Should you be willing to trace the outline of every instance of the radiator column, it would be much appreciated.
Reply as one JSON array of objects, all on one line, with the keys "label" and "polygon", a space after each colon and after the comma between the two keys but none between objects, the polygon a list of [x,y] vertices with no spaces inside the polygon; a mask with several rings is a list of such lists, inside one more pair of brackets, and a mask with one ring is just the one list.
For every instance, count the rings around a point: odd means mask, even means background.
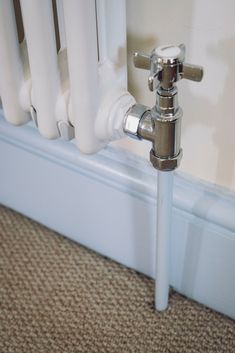
[{"label": "radiator column", "polygon": [[20,56],[20,49],[16,25],[14,9],[12,0],[0,0],[0,48],[1,52],[0,59],[0,93],[5,116],[8,121],[15,125],[25,124],[30,118],[29,114],[24,111],[20,104],[19,93],[24,81],[22,64]]},{"label": "radiator column", "polygon": [[32,100],[37,113],[37,122],[40,133],[45,137],[51,139],[59,137],[59,132],[57,126],[55,111],[56,103],[58,97],[60,93],[60,83],[57,54],[54,25],[52,4],[51,0],[21,0],[21,7],[25,33],[27,43],[33,90]]},{"label": "radiator column", "polygon": [[74,122],[76,142],[79,149],[85,153],[93,153],[102,147],[100,142],[95,135],[94,126],[98,108],[99,100],[98,65],[97,35],[96,24],[96,11],[95,0],[64,0],[63,2],[68,61],[70,84],[72,112],[73,115],[72,120]]}]

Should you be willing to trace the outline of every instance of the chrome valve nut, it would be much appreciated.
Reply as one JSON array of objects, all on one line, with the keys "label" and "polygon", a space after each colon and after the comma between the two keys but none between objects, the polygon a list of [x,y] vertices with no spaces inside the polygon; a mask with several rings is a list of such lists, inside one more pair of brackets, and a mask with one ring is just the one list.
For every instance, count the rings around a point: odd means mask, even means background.
[{"label": "chrome valve nut", "polygon": [[140,140],[142,138],[141,137],[138,133],[139,124],[142,117],[149,109],[148,107],[140,104],[135,104],[129,109],[124,120],[124,124],[123,129],[126,134],[133,138]]},{"label": "chrome valve nut", "polygon": [[150,160],[154,168],[163,171],[171,171],[177,168],[180,164],[181,159],[183,153],[181,148],[180,151],[177,156],[176,156],[169,158],[163,158],[159,157],[154,154],[153,149],[151,149],[150,154]]}]

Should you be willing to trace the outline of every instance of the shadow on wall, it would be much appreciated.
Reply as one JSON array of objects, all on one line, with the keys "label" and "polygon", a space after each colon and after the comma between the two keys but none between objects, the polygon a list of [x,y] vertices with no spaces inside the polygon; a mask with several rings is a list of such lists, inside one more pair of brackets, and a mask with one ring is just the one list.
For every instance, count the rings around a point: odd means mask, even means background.
[{"label": "shadow on wall", "polygon": [[[202,96],[196,96],[190,91],[188,91],[188,96],[196,108],[196,114],[193,114],[193,119],[184,119],[184,130],[193,125],[207,126],[214,130],[213,141],[218,151],[217,158],[217,162],[215,174],[215,181],[219,184],[223,181],[228,187],[232,185],[233,179],[233,171],[235,160],[227,157],[232,155],[235,150],[235,118],[232,108],[234,92],[232,85],[235,79],[231,80],[231,74],[234,75],[231,71],[235,61],[235,38],[231,38],[217,42],[217,46],[208,46],[208,55],[223,61],[227,69],[227,73],[223,89],[222,95],[218,97],[217,104],[212,104],[210,100],[206,99]],[[182,275],[181,290],[185,292],[188,296],[194,297],[197,284],[197,277],[200,266],[201,257],[203,252],[203,240],[204,226],[198,225],[193,221],[189,224],[187,241],[185,246],[183,272]],[[198,211],[204,209],[205,217],[220,199],[205,192],[203,196],[196,202],[192,211],[196,216]],[[205,111],[210,111],[210,116],[205,118]],[[211,278],[206,278],[207,287],[210,283]],[[214,260],[212,254],[210,254],[212,264]],[[222,286],[220,297],[224,295]],[[222,83],[216,82],[219,86]],[[210,70],[210,66],[206,69]],[[198,140],[200,144],[200,136]]]},{"label": "shadow on wall", "polygon": [[[233,170],[235,161],[232,157],[235,150],[235,119],[232,106],[233,100],[233,83],[235,79],[230,75],[235,75],[232,71],[235,60],[235,38],[230,38],[223,40],[218,40],[214,45],[208,44],[205,50],[209,65],[200,60],[200,55],[193,60],[191,64],[205,64],[205,74],[203,82],[208,82],[209,77],[214,79],[208,86],[218,85],[220,96],[217,96],[217,101],[209,98],[199,91],[198,95],[193,92],[193,86],[197,83],[184,83],[180,89],[180,101],[183,96],[187,101],[183,122],[183,133],[197,125],[202,129],[209,128],[213,133],[211,144],[214,143],[211,165],[216,165],[213,177],[216,183],[231,187],[234,182]],[[151,52],[153,48],[162,44],[171,43],[177,44],[184,43],[190,53],[194,43],[192,33],[198,31],[198,36],[203,36],[204,30],[209,31],[203,20],[196,29],[192,17],[194,13],[196,0],[182,0],[181,4],[172,0],[161,2],[157,0],[128,0],[127,5],[128,34],[127,39],[128,46],[129,80],[129,89],[139,103],[146,104],[154,104],[155,96],[148,92],[147,83],[148,73],[144,70],[133,69],[132,53],[138,51]],[[200,262],[200,256],[203,250],[204,226],[200,225],[196,226],[193,219],[188,228],[188,239],[185,246],[182,280],[181,285],[190,296],[194,293]],[[197,152],[197,145],[191,156],[191,164],[195,162],[192,158],[200,158],[201,165],[209,162],[210,156],[206,138],[203,142],[199,135],[195,138],[201,151]],[[208,214],[218,200],[205,193],[194,205],[193,214],[202,209]],[[209,62],[213,63],[213,59],[223,64],[227,71],[226,76],[222,84],[217,78],[218,72],[211,72],[216,68]],[[149,148],[143,142],[140,148],[140,142],[127,140],[125,146],[133,151],[142,148],[148,152]],[[137,245],[134,250],[137,260],[141,255]],[[147,223],[151,229],[150,219],[147,219]],[[133,225],[137,216],[133,214]],[[186,149],[190,149],[190,141]],[[214,28],[218,29],[217,23]],[[192,166],[188,165],[189,171]],[[145,248],[146,252],[151,250]]]},{"label": "shadow on wall", "polygon": [[[190,115],[190,119],[184,119],[183,124],[183,130],[186,130],[193,125],[207,126],[213,130],[213,141],[217,150],[217,157],[215,153],[217,161],[214,179],[215,179],[216,184],[222,184],[231,187],[234,181],[234,177],[233,172],[235,164],[235,159],[234,155],[235,149],[235,120],[233,108],[234,94],[235,73],[232,69],[235,61],[235,38],[228,38],[218,42],[217,46],[208,46],[208,55],[221,61],[225,64],[227,72],[222,93],[218,98],[216,104],[212,104],[210,100],[202,96],[196,96],[189,90],[187,90],[187,97],[196,108],[196,112]],[[205,71],[204,80],[207,80],[207,72],[212,69],[208,66]],[[216,71],[214,73],[216,85],[220,86],[222,82],[216,81]],[[205,116],[205,112],[209,112],[209,116]],[[200,135],[198,140],[200,144]]]},{"label": "shadow on wall", "polygon": [[[150,36],[145,36],[141,37],[134,34],[135,33],[128,32],[127,35],[127,41],[128,45],[127,52],[128,60],[129,64],[134,66],[133,61],[133,54],[138,51],[149,53],[153,50],[153,48],[157,47],[159,42],[157,38],[158,37]],[[128,70],[128,89],[135,97],[137,100],[139,96],[140,98],[143,89],[136,81],[132,74],[131,76],[130,70]],[[145,90],[146,89],[148,89],[147,82],[147,78],[148,72],[144,70],[141,70],[144,77]]]},{"label": "shadow on wall", "polygon": [[[233,153],[235,149],[235,121],[231,107],[235,78],[232,70],[235,60],[235,38],[227,36],[232,24],[232,18],[228,19],[228,27],[225,23],[229,9],[221,13],[222,8],[219,0],[215,1],[215,14],[210,19],[206,18],[205,12],[200,5],[202,0],[184,0],[180,3],[170,0],[163,2],[159,0],[127,0],[127,21],[128,33],[127,38],[129,71],[128,69],[129,89],[139,103],[150,105],[154,105],[155,95],[148,92],[147,81],[148,73],[144,70],[134,69],[132,55],[133,51],[144,51],[148,53],[155,47],[163,44],[170,43],[176,44],[185,43],[187,50],[186,56],[193,54],[193,50],[197,50],[191,63],[205,65],[205,76],[196,94],[194,88],[198,84],[194,82],[179,84],[179,100],[184,110],[184,115],[182,127],[183,142],[185,143],[185,157],[182,164],[183,169],[189,173],[227,187],[234,188],[235,182],[234,168],[235,168]],[[122,142],[122,145],[134,152],[148,158],[149,148],[148,142],[128,141]],[[190,132],[196,126],[203,134],[203,138],[195,136],[197,129]],[[231,6],[231,2],[227,0],[227,7]],[[210,90],[210,86],[213,90],[207,94],[206,90]],[[211,0],[206,6],[210,9]],[[227,35],[226,39],[215,39],[220,38]],[[184,139],[186,134],[187,132],[189,139]],[[200,48],[204,52],[200,56]],[[223,73],[226,69],[227,75]]]},{"label": "shadow on wall", "polygon": [[194,0],[183,0],[179,3],[172,0],[163,1],[159,0],[127,0],[127,46],[129,70],[128,72],[129,76],[129,90],[134,95],[137,100],[142,100],[143,104],[154,103],[155,97],[148,91],[147,80],[148,75],[145,70],[140,70],[136,71],[133,67],[132,53],[135,51],[143,51],[149,54],[154,48],[164,44],[179,44],[183,42],[187,47],[190,42],[191,33],[185,28],[190,26],[192,22],[192,17],[194,4]]}]

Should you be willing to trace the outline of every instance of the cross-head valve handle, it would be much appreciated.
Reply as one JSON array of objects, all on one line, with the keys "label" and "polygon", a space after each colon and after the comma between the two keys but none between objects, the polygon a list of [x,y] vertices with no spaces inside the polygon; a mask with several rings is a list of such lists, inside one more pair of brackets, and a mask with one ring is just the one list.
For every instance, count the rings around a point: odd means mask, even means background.
[{"label": "cross-head valve handle", "polygon": [[134,52],[134,63],[135,67],[145,69],[150,71],[148,82],[149,88],[152,91],[156,90],[160,85],[163,89],[167,90],[171,89],[176,82],[184,78],[190,80],[200,82],[203,76],[203,69],[201,66],[193,65],[184,62],[185,58],[185,44],[180,44],[179,46],[167,45],[163,45],[157,48],[153,49],[150,55],[140,52]]},{"label": "cross-head valve handle", "polygon": [[124,120],[124,132],[130,136],[137,139],[145,139],[152,142],[152,148],[150,152],[150,160],[155,168],[162,171],[171,171],[178,167],[182,156],[182,150],[180,144],[182,110],[178,104],[178,91],[176,86],[176,82],[184,78],[190,80],[200,82],[203,76],[203,71],[202,67],[185,63],[185,45],[181,44],[178,46],[168,45],[164,45],[154,49],[150,55],[138,52],[134,54],[134,63],[135,67],[145,69],[150,71],[148,82],[149,89],[156,92],[156,102],[152,109],[140,104],[136,104],[129,109]]}]

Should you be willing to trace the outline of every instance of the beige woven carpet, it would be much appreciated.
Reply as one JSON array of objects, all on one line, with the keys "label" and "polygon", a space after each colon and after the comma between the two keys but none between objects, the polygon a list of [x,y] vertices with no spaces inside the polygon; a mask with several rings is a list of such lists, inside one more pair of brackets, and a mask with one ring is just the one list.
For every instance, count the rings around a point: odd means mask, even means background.
[{"label": "beige woven carpet", "polygon": [[0,207],[0,352],[54,353],[87,352],[92,353],[153,352],[170,353],[208,352],[235,353],[235,322],[175,293],[171,294],[169,311],[160,314],[155,312],[153,306],[153,281],[148,278],[96,254],[60,236],[40,225],[4,207]]}]

